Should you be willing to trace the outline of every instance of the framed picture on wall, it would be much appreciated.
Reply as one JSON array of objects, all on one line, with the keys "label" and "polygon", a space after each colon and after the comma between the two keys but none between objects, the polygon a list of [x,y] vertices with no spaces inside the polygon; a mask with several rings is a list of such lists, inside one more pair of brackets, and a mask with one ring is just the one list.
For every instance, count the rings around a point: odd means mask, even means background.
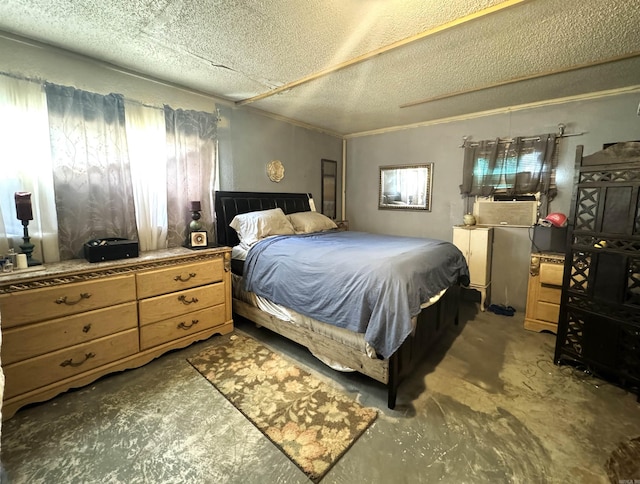
[{"label": "framed picture on wall", "polygon": [[433,163],[425,163],[427,164],[380,166],[379,191],[379,209],[406,210],[431,210],[431,200],[433,169]]}]

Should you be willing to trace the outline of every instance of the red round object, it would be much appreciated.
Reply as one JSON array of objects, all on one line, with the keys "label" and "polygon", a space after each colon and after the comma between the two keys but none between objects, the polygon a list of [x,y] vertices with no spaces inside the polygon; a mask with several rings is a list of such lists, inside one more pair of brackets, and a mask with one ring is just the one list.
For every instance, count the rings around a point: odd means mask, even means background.
[{"label": "red round object", "polygon": [[544,219],[552,225],[556,227],[563,227],[567,225],[567,216],[562,213],[557,212],[553,213],[551,213]]}]

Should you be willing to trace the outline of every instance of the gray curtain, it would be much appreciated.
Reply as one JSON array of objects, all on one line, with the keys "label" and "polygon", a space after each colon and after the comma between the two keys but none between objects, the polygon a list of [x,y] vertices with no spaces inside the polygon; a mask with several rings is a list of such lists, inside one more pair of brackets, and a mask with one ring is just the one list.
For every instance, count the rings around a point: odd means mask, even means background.
[{"label": "gray curtain", "polygon": [[201,216],[202,229],[208,232],[209,240],[212,241],[214,236],[213,223],[213,189],[217,172],[217,147],[216,143],[217,115],[209,113],[184,110],[175,110],[165,105],[165,118],[167,134],[167,183],[168,247],[182,246],[187,241],[188,225],[191,220],[190,201],[200,201],[202,209]]},{"label": "gray curtain", "polygon": [[517,195],[540,192],[550,200],[554,198],[557,192],[553,176],[555,168],[556,134],[545,134],[537,136],[524,138],[518,138],[505,142],[498,139],[475,142],[465,141],[464,152],[463,182],[460,187],[462,195],[473,196],[489,196],[498,191],[511,195]]},{"label": "gray curtain", "polygon": [[101,95],[63,86],[45,83],[49,118],[55,197],[59,231],[60,260],[83,257],[83,244],[90,239],[109,237],[137,238],[135,214],[124,121],[124,104],[122,96],[114,94]]}]

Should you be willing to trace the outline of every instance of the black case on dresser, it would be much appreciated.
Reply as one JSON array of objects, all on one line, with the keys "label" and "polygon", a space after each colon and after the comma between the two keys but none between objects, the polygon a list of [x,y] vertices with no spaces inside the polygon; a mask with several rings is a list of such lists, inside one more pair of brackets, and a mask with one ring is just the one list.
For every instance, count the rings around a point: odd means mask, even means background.
[{"label": "black case on dresser", "polygon": [[568,232],[559,322],[554,361],[558,364],[569,362],[583,366],[600,376],[630,389],[640,396],[640,142],[630,142],[617,144],[588,156],[583,156],[583,146],[578,146],[576,154],[576,176]]}]

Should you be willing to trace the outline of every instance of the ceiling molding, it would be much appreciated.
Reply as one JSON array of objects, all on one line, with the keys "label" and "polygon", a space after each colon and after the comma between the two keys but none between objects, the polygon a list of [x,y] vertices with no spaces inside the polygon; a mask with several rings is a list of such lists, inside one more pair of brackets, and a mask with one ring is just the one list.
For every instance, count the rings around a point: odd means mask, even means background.
[{"label": "ceiling molding", "polygon": [[576,65],[564,68],[512,79],[488,85],[436,96],[421,100],[403,104],[398,107],[402,108],[406,108],[463,95],[468,94],[521,82],[569,72],[596,66],[607,64],[640,56],[640,51],[633,52],[605,59]]},{"label": "ceiling molding", "polygon": [[481,18],[527,2],[532,0],[508,0],[498,4],[458,18],[435,27],[380,48],[301,78],[278,87],[271,90],[244,100],[236,101],[236,105],[240,106],[258,101],[320,78],[335,72],[365,61],[390,51],[414,42]]},{"label": "ceiling molding", "polygon": [[377,135],[392,132],[416,128],[469,120],[489,116],[524,110],[569,103],[603,98],[632,93],[640,92],[640,84],[632,86],[565,97],[511,106],[467,114],[404,125],[343,135],[343,139],[350,139],[360,137]]},{"label": "ceiling molding", "polygon": [[[175,89],[205,98],[217,104],[234,109],[238,108],[233,101],[215,96],[211,94],[131,70],[91,57],[59,47],[47,44],[11,33],[0,30],[0,38],[69,57],[83,62],[92,64],[121,74]],[[316,126],[294,119],[272,113],[251,106],[247,106],[242,108],[259,115],[300,127],[343,139],[343,134]],[[163,106],[152,105],[126,97],[128,101],[138,102],[146,106],[162,109]],[[18,76],[22,79],[41,82],[47,81],[48,79],[29,78]]]},{"label": "ceiling molding", "polygon": [[206,98],[222,105],[230,107],[235,107],[234,101],[213,95],[209,93],[149,75],[138,72],[92,57],[63,48],[49,44],[8,32],[0,30],[0,37],[10,41],[20,43],[25,45],[68,57],[82,62],[89,63],[114,72],[175,89]]},{"label": "ceiling molding", "polygon": [[234,108],[248,111],[261,116],[288,123],[289,124],[307,129],[329,135],[340,139],[344,139],[344,134],[340,133],[324,128],[310,124],[291,118],[266,111],[250,106],[237,106]]}]

